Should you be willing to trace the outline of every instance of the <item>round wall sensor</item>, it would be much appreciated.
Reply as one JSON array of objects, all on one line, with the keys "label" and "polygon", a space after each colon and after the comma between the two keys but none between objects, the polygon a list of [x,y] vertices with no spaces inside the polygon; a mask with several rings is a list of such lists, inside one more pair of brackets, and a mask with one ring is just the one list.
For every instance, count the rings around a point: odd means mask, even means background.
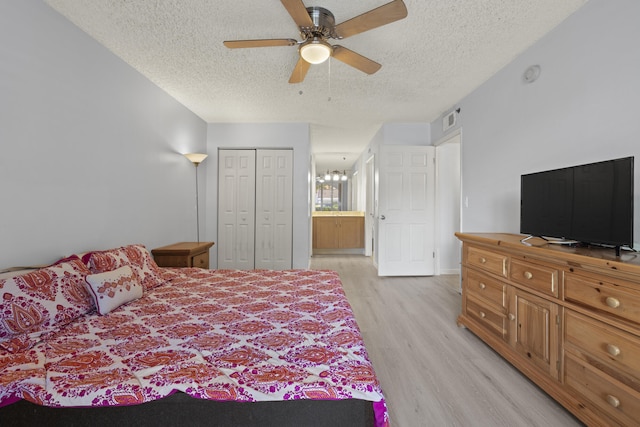
[{"label": "round wall sensor", "polygon": [[523,81],[526,83],[531,83],[537,80],[540,75],[541,71],[541,67],[538,65],[533,65],[526,69],[523,75]]}]

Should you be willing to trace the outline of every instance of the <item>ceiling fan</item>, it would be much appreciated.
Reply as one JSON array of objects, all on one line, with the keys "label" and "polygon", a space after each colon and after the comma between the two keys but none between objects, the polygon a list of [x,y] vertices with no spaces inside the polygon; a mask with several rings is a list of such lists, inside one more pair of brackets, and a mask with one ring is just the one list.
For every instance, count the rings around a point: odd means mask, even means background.
[{"label": "ceiling fan", "polygon": [[301,0],[280,0],[300,30],[302,41],[298,41],[294,39],[275,39],[241,40],[223,41],[224,45],[229,48],[244,48],[286,46],[298,45],[300,56],[288,83],[299,83],[303,81],[311,64],[318,64],[323,62],[331,56],[336,59],[365,73],[372,74],[376,72],[381,68],[380,64],[340,45],[332,45],[328,43],[328,39],[343,39],[396,21],[405,18],[407,14],[406,6],[402,0],[396,0],[357,16],[340,24],[336,25],[334,15],[327,9],[320,7],[306,7]]}]

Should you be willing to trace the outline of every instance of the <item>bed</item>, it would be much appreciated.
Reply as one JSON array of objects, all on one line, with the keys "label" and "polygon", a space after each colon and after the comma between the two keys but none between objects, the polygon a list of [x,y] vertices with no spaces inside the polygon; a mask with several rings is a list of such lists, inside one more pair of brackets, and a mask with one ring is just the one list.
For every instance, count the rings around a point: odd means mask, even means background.
[{"label": "bed", "polygon": [[298,425],[388,426],[385,401],[339,278],[336,272],[315,270],[255,271],[159,268],[142,245],[129,246],[68,257],[46,268],[0,275],[0,425],[31,425],[46,420],[49,425],[105,425],[120,421],[130,425]]}]

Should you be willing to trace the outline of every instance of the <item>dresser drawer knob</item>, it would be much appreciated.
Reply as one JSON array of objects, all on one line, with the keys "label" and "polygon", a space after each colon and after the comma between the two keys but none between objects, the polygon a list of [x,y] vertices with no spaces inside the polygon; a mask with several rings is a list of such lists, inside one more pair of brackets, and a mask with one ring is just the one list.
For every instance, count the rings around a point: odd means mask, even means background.
[{"label": "dresser drawer knob", "polygon": [[485,289],[486,287],[487,286],[483,283],[481,281],[479,285],[480,289]]},{"label": "dresser drawer knob", "polygon": [[525,279],[529,280],[533,278],[533,274],[531,272],[527,271],[526,270],[523,274],[525,278]]},{"label": "dresser drawer knob", "polygon": [[480,313],[479,311],[479,314],[481,318],[485,318],[486,316],[486,314],[485,313],[481,311]]},{"label": "dresser drawer knob", "polygon": [[481,257],[480,259],[480,263],[484,264],[488,261],[483,257]]},{"label": "dresser drawer knob", "polygon": [[620,406],[620,402],[619,399],[614,396],[610,395],[607,395],[606,398],[607,401],[612,407],[617,408]]},{"label": "dresser drawer knob", "polygon": [[515,315],[511,313],[509,313],[508,317],[510,321],[514,321],[515,319]]},{"label": "dresser drawer knob", "polygon": [[605,300],[606,305],[610,307],[611,308],[617,308],[620,306],[620,302],[617,298],[611,297],[607,297]]},{"label": "dresser drawer knob", "polygon": [[607,351],[610,355],[615,357],[621,354],[620,348],[612,344],[607,344],[606,347]]}]

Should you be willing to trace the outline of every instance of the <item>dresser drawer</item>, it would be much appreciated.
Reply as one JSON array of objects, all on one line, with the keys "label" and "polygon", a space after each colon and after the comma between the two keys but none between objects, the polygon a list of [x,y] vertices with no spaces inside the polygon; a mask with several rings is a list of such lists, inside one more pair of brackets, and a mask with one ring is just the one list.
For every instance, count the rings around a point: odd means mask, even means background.
[{"label": "dresser drawer", "polygon": [[467,263],[472,266],[479,268],[488,272],[496,274],[507,278],[508,255],[506,255],[488,251],[472,247],[467,247]]},{"label": "dresser drawer", "polygon": [[197,267],[207,269],[209,268],[209,249],[215,244],[212,242],[181,242],[162,247],[156,248],[151,251],[158,266],[163,267]]},{"label": "dresser drawer", "polygon": [[524,285],[529,288],[552,296],[557,297],[559,288],[558,281],[559,273],[557,269],[552,268],[514,259],[512,259],[510,269],[510,279],[515,282]]},{"label": "dresser drawer", "polygon": [[640,415],[640,394],[628,387],[589,365],[567,352],[565,358],[565,384],[609,416],[625,426],[637,425]]},{"label": "dresser drawer", "polygon": [[468,295],[466,299],[466,315],[483,325],[487,330],[501,339],[505,339],[507,332],[507,322],[505,314],[486,304],[470,295]]},{"label": "dresser drawer", "polygon": [[640,339],[616,328],[570,310],[565,310],[565,342],[572,345],[578,350],[608,363],[611,369],[623,371],[633,376],[640,382]]},{"label": "dresser drawer", "polygon": [[209,254],[210,253],[207,252],[193,256],[192,261],[192,266],[200,268],[207,269],[209,268]]},{"label": "dresser drawer", "polygon": [[593,308],[599,311],[609,313],[620,318],[640,324],[640,292],[634,292],[613,284],[590,279],[574,274],[567,273],[564,279],[564,300],[573,302]]},{"label": "dresser drawer", "polygon": [[486,275],[471,270],[467,270],[467,281],[466,290],[475,297],[495,306],[498,309],[505,310],[507,305],[506,290],[506,285],[495,279]]}]

